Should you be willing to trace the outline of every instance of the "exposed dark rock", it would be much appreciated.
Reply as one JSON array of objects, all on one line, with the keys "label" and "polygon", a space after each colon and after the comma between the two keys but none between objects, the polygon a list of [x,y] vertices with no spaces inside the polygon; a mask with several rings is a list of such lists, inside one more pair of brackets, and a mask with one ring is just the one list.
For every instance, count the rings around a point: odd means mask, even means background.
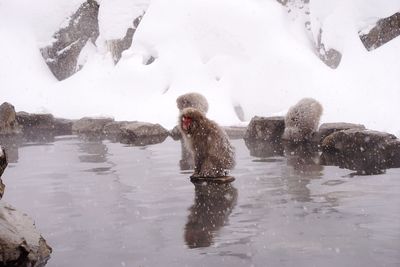
[{"label": "exposed dark rock", "polygon": [[95,118],[85,117],[83,118],[73,122],[72,129],[73,132],[79,134],[97,135],[101,135],[104,134],[104,129],[107,124],[114,122],[114,119],[110,118]]},{"label": "exposed dark rock", "polygon": [[400,11],[391,16],[379,20],[373,28],[369,32],[365,34],[361,32],[359,34],[360,38],[364,45],[367,49],[369,51],[373,50],[379,47],[400,35]]},{"label": "exposed dark rock", "polygon": [[391,141],[388,144],[386,149],[388,162],[387,161],[388,167],[389,168],[400,168],[400,140],[398,139]]},{"label": "exposed dark rock", "polygon": [[393,150],[395,150],[397,140],[395,136],[387,133],[368,130],[354,129],[350,129],[333,133],[324,139],[322,145],[323,153],[321,157],[324,165],[336,165],[340,167],[357,171],[360,174],[377,174],[382,172],[396,162],[391,157],[391,152],[396,155]]},{"label": "exposed dark rock", "polygon": [[68,135],[72,134],[72,121],[70,120],[56,118],[51,114],[36,114],[24,112],[17,112],[17,119],[18,123],[22,126],[23,133],[30,141],[30,137],[32,137],[40,139],[45,137],[48,135],[53,137],[56,135]]},{"label": "exposed dark rock", "polygon": [[80,52],[89,40],[94,44],[99,34],[98,18],[99,4],[93,0],[88,0],[82,4],[76,12],[71,16],[67,20],[68,25],[62,28],[53,35],[54,42],[48,46],[40,49],[43,57],[52,72],[58,80],[63,80],[69,77],[77,71],[78,69],[77,63]]},{"label": "exposed dark rock", "polygon": [[4,171],[8,164],[5,150],[0,145],[0,199],[1,199],[4,193],[5,186],[2,181],[1,178],[2,175]]},{"label": "exposed dark rock", "polygon": [[44,266],[49,258],[52,251],[51,247],[48,246],[45,240],[38,232],[35,227],[33,220],[26,215],[19,212],[9,205],[0,200],[0,246],[1,250],[0,257],[0,266]]},{"label": "exposed dark rock", "polygon": [[339,65],[341,61],[342,55],[340,52],[333,48],[326,48],[326,46],[322,41],[322,36],[323,32],[321,28],[319,31],[318,37],[314,44],[314,50],[318,57],[328,66],[333,69],[336,69]]},{"label": "exposed dark rock", "polygon": [[4,102],[0,107],[0,135],[17,135],[22,133],[17,121],[16,116],[16,114],[14,106],[6,102]]},{"label": "exposed dark rock", "polygon": [[244,138],[245,135],[247,130],[247,127],[233,126],[225,126],[227,127],[223,127],[223,128],[231,140],[232,139],[240,139]]},{"label": "exposed dark rock", "polygon": [[335,123],[327,123],[321,124],[317,133],[314,138],[314,139],[317,143],[321,144],[324,138],[335,132],[343,130],[353,129],[357,129],[364,130],[365,126],[361,124],[346,123],[342,122],[339,122]]},{"label": "exposed dark rock", "polygon": [[248,126],[244,137],[245,143],[247,147],[250,151],[250,156],[261,157],[267,157],[279,155],[283,155],[283,149],[281,137],[284,131],[285,125],[284,121],[284,117],[261,117],[255,116],[251,121]]},{"label": "exposed dark rock", "polygon": [[156,59],[156,57],[151,55],[149,56],[145,58],[144,57],[143,64],[145,65],[149,65],[153,63]]},{"label": "exposed dark rock", "polygon": [[241,105],[240,104],[236,104],[235,106],[234,104],[234,109],[235,113],[239,119],[239,120],[243,122],[244,120],[245,122],[245,116],[244,111]]},{"label": "exposed dark rock", "polygon": [[[122,39],[108,40],[107,43],[108,48],[112,55],[114,63],[117,64],[120,59],[122,55],[122,52],[130,48],[131,47],[134,34],[143,16],[144,15],[140,15],[140,16],[136,18],[133,22],[133,23],[132,27],[128,28],[126,34]],[[145,65],[147,65],[151,63],[152,62],[149,63]]]},{"label": "exposed dark rock", "polygon": [[104,126],[104,131],[103,131],[106,137],[119,142],[126,144],[139,145],[139,146],[144,145],[154,144],[163,142],[168,136],[169,132],[160,125],[156,124],[140,122],[125,122],[111,122]]}]

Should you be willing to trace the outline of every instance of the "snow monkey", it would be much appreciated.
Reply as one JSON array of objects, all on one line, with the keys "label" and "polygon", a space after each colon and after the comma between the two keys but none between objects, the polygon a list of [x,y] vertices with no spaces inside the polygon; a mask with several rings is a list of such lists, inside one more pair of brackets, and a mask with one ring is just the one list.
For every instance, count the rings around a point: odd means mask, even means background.
[{"label": "snow monkey", "polygon": [[208,102],[206,98],[202,95],[201,94],[192,92],[193,93],[189,93],[179,96],[176,101],[178,109],[181,111],[185,108],[191,107],[196,109],[206,114],[208,110]]},{"label": "snow monkey", "polygon": [[[197,109],[205,114],[207,113],[208,109],[208,102],[206,98],[202,95],[198,93],[193,92],[187,93],[180,96],[176,99],[177,106],[180,112],[185,108],[191,107]],[[183,140],[181,138],[181,155],[180,166],[181,170],[193,169],[194,165],[193,161],[193,157],[190,151],[186,147]]]},{"label": "snow monkey", "polygon": [[205,114],[194,108],[187,108],[182,110],[179,117],[179,129],[183,137],[185,144],[194,157],[194,174],[190,177],[209,177],[207,178],[226,176],[228,173],[228,169],[232,169],[235,164],[235,155],[234,150],[230,143],[227,135],[223,129],[216,123],[206,118]]},{"label": "snow monkey", "polygon": [[321,115],[322,115],[323,109],[322,105],[314,99],[310,98],[303,98],[295,105],[290,108],[286,115],[285,120],[285,129],[282,138],[284,140],[295,143],[305,141],[310,141],[313,135],[316,131],[318,127]]}]

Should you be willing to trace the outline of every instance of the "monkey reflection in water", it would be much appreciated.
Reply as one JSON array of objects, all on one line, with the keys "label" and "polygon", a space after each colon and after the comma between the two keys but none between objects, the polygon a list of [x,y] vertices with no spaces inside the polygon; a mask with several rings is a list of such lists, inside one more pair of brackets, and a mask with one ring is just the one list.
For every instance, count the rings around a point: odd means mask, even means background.
[{"label": "monkey reflection in water", "polygon": [[216,184],[203,184],[195,184],[195,193],[194,204],[189,209],[190,213],[188,217],[188,221],[184,230],[184,236],[186,244],[190,248],[207,247],[213,244],[215,235],[228,222],[228,218],[235,206],[237,201],[238,193],[237,189],[232,186],[232,184],[224,184],[220,185]]},{"label": "monkey reflection in water", "polygon": [[293,167],[290,169],[288,169],[287,180],[287,189],[289,194],[296,200],[302,202],[307,202],[311,201],[311,192],[307,186],[313,179],[317,179],[322,177],[323,166],[320,163],[320,159],[318,150],[316,146],[310,143],[303,143],[295,145],[291,143],[285,143],[284,148],[288,166]]},{"label": "monkey reflection in water", "polygon": [[[202,95],[198,93],[193,92],[187,93],[180,96],[176,99],[176,103],[178,108],[180,112],[186,108],[194,108],[198,110],[204,114],[207,114],[209,108],[207,99]],[[194,161],[193,156],[190,150],[185,146],[182,136],[180,140],[181,144],[181,155],[180,166],[181,170],[189,170],[194,168]]]}]

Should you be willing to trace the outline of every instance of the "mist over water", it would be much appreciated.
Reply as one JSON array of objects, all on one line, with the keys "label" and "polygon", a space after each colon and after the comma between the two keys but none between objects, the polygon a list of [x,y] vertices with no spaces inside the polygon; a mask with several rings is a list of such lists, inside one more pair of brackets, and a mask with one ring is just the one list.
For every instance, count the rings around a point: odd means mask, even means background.
[{"label": "mist over water", "polygon": [[251,157],[242,140],[232,140],[237,156],[237,165],[232,174],[237,179],[230,185],[194,185],[189,180],[190,172],[179,170],[180,142],[175,142],[168,138],[164,143],[145,147],[131,147],[107,141],[81,139],[75,136],[61,136],[49,141],[26,143],[19,147],[2,178],[7,187],[4,199],[20,210],[27,213],[34,219],[39,230],[54,249],[48,266],[328,266],[398,266],[400,262],[400,169],[388,169],[385,174],[372,176],[353,176],[349,170],[317,165],[311,161],[280,157],[273,157],[265,159]]}]

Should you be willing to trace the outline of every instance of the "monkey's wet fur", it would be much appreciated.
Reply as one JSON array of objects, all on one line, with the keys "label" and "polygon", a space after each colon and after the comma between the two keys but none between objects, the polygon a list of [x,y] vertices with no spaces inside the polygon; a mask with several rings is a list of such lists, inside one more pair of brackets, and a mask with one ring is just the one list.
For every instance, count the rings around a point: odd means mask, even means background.
[{"label": "monkey's wet fur", "polygon": [[235,153],[233,148],[225,131],[215,122],[206,118],[204,113],[194,108],[185,108],[180,113],[178,125],[184,139],[185,144],[189,151],[193,154],[194,160],[194,172],[191,178],[196,177],[204,177],[211,178],[222,177],[228,175],[228,170],[233,168],[235,165]]},{"label": "monkey's wet fur", "polygon": [[295,143],[307,141],[311,140],[313,135],[317,130],[319,123],[323,110],[322,106],[319,102],[314,99],[310,98],[303,98],[295,105],[290,108],[286,115],[285,120],[285,129],[282,138],[283,140]]}]

